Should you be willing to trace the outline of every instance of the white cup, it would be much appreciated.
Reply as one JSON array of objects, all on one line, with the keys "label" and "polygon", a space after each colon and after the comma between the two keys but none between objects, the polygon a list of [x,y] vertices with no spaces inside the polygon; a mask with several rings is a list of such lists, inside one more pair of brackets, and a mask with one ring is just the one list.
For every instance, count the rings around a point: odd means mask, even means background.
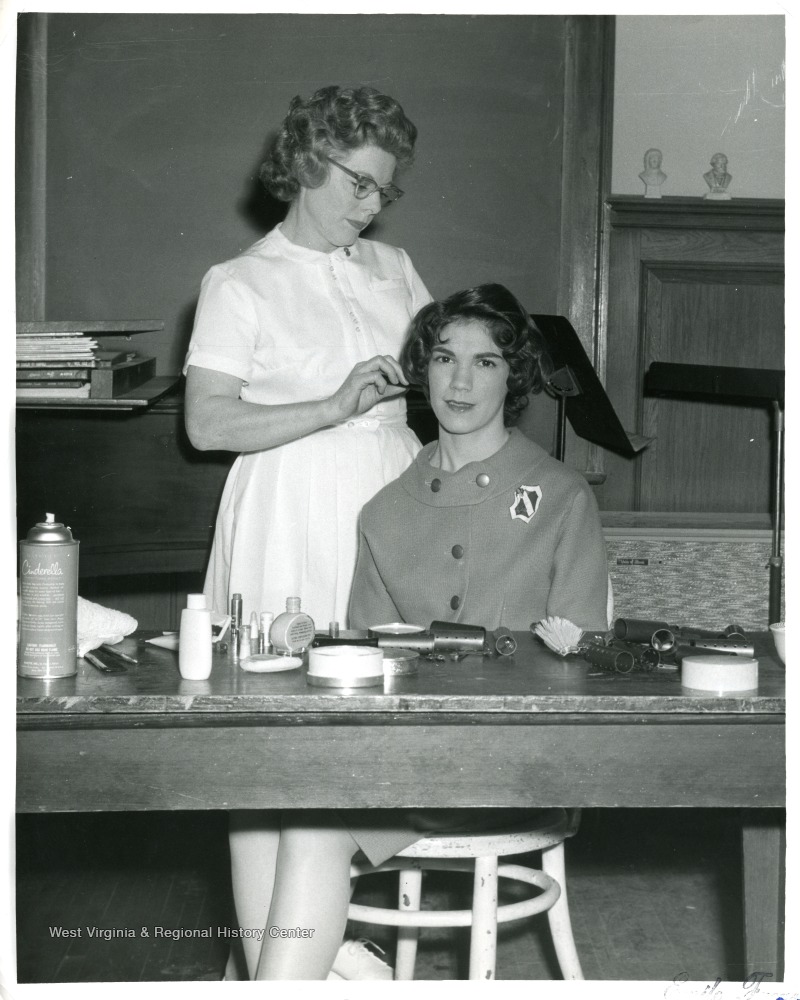
[{"label": "white cup", "polygon": [[785,621],[769,625],[772,634],[776,651],[781,662],[785,663]]}]

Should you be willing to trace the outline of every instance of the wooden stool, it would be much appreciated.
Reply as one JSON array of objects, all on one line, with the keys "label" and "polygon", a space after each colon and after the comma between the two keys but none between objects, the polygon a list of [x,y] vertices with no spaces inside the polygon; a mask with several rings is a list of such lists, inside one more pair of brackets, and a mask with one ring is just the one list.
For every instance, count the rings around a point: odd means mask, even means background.
[{"label": "wooden stool", "polygon": [[[529,820],[514,827],[471,833],[445,833],[426,836],[379,866],[353,866],[353,876],[393,870],[400,872],[398,909],[350,904],[348,918],[352,921],[399,927],[394,980],[413,980],[419,927],[471,926],[469,980],[494,979],[496,962],[497,924],[537,914],[546,911],[558,961],[564,979],[581,980],[583,976],[573,937],[567,901],[563,842],[575,833],[579,818],[579,810],[548,809],[532,811]],[[423,869],[474,871],[472,910],[433,911],[420,909],[422,874]],[[531,899],[498,906],[498,876],[534,885],[543,891]],[[510,864],[499,864],[498,858],[529,852],[542,851],[541,870]]]}]

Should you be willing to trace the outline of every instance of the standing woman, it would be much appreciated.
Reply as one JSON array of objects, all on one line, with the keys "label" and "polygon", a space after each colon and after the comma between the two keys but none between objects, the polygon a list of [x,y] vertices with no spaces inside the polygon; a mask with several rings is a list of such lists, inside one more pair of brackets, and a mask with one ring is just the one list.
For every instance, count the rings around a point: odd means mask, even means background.
[{"label": "standing woman", "polygon": [[[393,183],[395,169],[411,163],[417,130],[395,100],[370,88],[344,89],[330,85],[308,99],[294,98],[260,177],[270,193],[290,204],[284,221],[238,257],[211,268],[204,278],[186,364],[186,431],[196,449],[238,451],[221,500],[205,586],[211,607],[224,614],[235,591],[242,594],[244,620],[254,611],[283,611],[287,595],[300,595],[305,612],[324,627],[333,619],[345,625],[356,554],[358,515],[363,504],[409,465],[421,445],[406,423],[405,378],[396,360],[412,316],[431,299],[404,250],[359,237],[380,210],[403,194]],[[281,815],[254,811],[230,813],[230,840],[233,887],[239,926],[264,929],[274,892],[279,846],[284,854],[296,841],[281,832]],[[243,940],[247,969],[237,968],[239,976],[256,978],[262,948],[256,939]],[[325,834],[313,829],[308,834],[315,849]]]},{"label": "standing woman", "polygon": [[408,466],[421,445],[406,423],[405,378],[396,360],[412,315],[431,299],[404,250],[359,237],[382,208],[403,194],[393,183],[395,168],[411,163],[417,130],[396,101],[369,88],[346,89],[333,86],[318,90],[308,101],[295,97],[260,177],[270,193],[290,204],[285,220],[238,257],[211,268],[204,278],[186,363],[186,428],[197,449],[238,451],[220,505],[204,591],[216,613],[226,613],[232,592],[242,593],[244,620],[254,611],[283,611],[287,595],[301,596],[304,610],[323,627],[333,619],[345,625],[356,552],[358,514],[364,503]]}]

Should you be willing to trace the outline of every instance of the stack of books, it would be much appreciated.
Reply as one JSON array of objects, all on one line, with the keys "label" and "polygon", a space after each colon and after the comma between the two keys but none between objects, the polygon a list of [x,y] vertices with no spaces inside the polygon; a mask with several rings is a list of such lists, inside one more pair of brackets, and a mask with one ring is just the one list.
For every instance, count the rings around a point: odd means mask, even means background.
[{"label": "stack of books", "polygon": [[62,398],[89,397],[91,372],[98,362],[97,341],[83,333],[75,332],[17,333],[16,342],[16,394],[18,398]]},{"label": "stack of books", "polygon": [[132,333],[163,330],[163,321],[137,320],[84,320],[18,321],[16,341],[16,397],[20,406],[84,406],[109,408],[109,400],[122,406],[131,399],[138,405],[151,399],[160,387],[155,375],[156,359],[125,348],[107,349],[93,337],[123,336],[127,339]]}]

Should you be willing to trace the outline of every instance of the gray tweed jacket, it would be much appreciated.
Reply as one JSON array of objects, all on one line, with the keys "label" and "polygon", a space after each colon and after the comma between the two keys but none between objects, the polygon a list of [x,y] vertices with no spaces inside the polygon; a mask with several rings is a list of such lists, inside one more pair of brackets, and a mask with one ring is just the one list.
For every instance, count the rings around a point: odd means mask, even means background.
[{"label": "gray tweed jacket", "polygon": [[596,500],[583,476],[554,459],[517,429],[512,429],[506,444],[487,460],[471,463],[452,474],[429,465],[435,442],[424,447],[410,468],[364,506],[360,521],[359,551],[350,605],[349,626],[357,629],[401,620],[427,627],[434,619],[521,630],[549,615],[563,616],[584,629],[606,629],[608,571],[606,553]]}]

